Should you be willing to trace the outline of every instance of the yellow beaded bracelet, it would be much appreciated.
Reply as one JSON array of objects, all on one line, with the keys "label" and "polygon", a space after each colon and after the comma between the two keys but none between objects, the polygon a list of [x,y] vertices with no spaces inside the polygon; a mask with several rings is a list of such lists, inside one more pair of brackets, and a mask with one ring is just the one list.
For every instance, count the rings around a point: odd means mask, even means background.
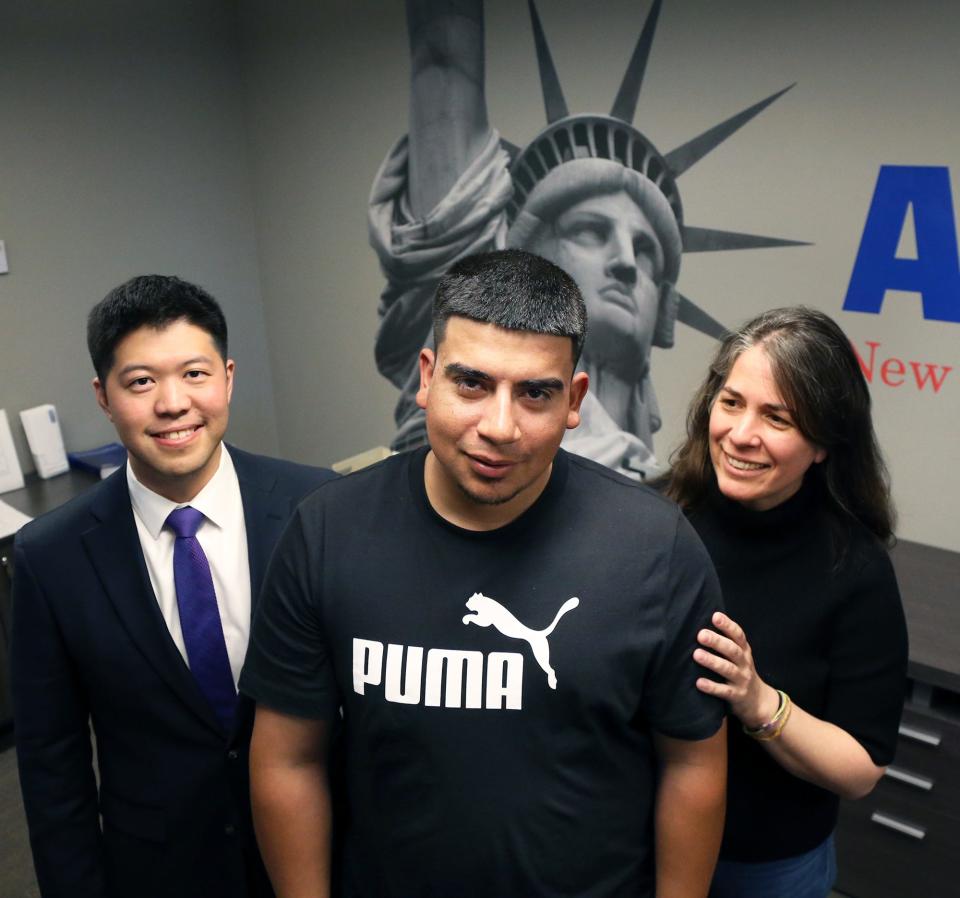
[{"label": "yellow beaded bracelet", "polygon": [[778,710],[770,721],[756,728],[749,728],[744,724],[742,728],[745,734],[759,741],[769,741],[779,737],[789,718],[792,708],[792,703],[788,695],[783,691],[778,689],[779,703]]}]

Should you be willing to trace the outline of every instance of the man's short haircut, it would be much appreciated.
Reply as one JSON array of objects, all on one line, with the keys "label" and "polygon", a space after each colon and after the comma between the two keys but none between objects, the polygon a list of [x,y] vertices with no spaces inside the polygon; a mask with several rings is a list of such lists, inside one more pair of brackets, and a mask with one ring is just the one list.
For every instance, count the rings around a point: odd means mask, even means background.
[{"label": "man's short haircut", "polygon": [[438,348],[444,337],[446,323],[451,316],[460,316],[483,323],[491,323],[508,330],[523,331],[571,338],[574,367],[578,362],[583,346],[587,325],[586,306],[576,282],[558,266],[541,257],[522,250],[509,249],[468,256],[454,264],[439,282],[433,308],[434,343]]},{"label": "man's short haircut", "polygon": [[98,377],[104,382],[114,363],[116,347],[128,334],[144,326],[162,329],[179,320],[183,320],[209,333],[222,359],[227,359],[227,324],[221,308],[215,299],[203,289],[173,276],[144,275],[135,277],[114,289],[89,312],[87,327],[87,341],[89,353]]}]

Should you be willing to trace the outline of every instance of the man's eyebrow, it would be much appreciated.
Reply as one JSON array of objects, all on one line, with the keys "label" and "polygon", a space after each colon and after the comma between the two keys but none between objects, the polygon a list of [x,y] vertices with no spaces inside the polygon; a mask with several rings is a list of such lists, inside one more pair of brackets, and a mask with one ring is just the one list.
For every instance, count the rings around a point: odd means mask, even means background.
[{"label": "man's eyebrow", "polygon": [[490,375],[480,370],[470,368],[460,363],[453,362],[446,365],[444,369],[445,374],[452,377],[464,377],[477,380],[486,381],[491,380]]},{"label": "man's eyebrow", "polygon": [[[554,391],[562,390],[565,384],[561,379],[552,377],[532,378],[517,382],[517,388],[526,391],[531,390]],[[460,363],[453,362],[446,365],[444,371],[449,377],[463,377],[475,380],[488,382],[493,379],[487,372],[470,368]]]},{"label": "man's eyebrow", "polygon": [[[139,363],[135,362],[126,365],[117,370],[117,376],[124,376],[135,371],[143,371],[149,373],[153,373],[157,368],[146,363]],[[204,364],[208,365],[213,363],[212,357],[201,355],[183,361],[179,367],[182,369],[189,368],[198,364]]]},{"label": "man's eyebrow", "polygon": [[522,381],[517,385],[522,389],[527,390],[558,391],[564,389],[564,382],[557,378],[541,378],[537,379],[530,379]]}]

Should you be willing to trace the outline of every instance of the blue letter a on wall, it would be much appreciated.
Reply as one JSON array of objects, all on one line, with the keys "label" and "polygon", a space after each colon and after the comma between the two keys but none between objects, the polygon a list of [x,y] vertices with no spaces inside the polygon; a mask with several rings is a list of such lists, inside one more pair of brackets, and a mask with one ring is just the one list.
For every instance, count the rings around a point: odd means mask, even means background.
[{"label": "blue letter a on wall", "polygon": [[[924,319],[960,322],[960,266],[949,176],[947,167],[882,166],[879,175],[844,304],[843,310],[879,314],[887,289],[920,293]],[[912,205],[916,240],[916,258],[897,258],[897,250],[908,213]]]}]

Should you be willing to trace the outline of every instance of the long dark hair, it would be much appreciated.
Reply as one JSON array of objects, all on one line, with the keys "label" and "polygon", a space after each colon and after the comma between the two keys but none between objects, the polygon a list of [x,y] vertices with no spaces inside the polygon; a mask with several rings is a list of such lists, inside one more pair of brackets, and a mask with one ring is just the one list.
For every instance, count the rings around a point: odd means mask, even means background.
[{"label": "long dark hair", "polygon": [[777,309],[763,313],[723,340],[703,383],[694,396],[687,414],[685,442],[673,453],[665,492],[683,507],[692,509],[703,501],[715,479],[709,448],[709,422],[711,407],[740,354],[760,344],[768,357],[775,383],[800,432],[814,444],[827,450],[825,461],[808,469],[807,478],[818,478],[821,496],[834,515],[854,517],[884,542],[891,542],[895,521],[887,470],[878,446],[872,422],[870,394],[856,355],[840,327],[824,313],[803,306]]}]

